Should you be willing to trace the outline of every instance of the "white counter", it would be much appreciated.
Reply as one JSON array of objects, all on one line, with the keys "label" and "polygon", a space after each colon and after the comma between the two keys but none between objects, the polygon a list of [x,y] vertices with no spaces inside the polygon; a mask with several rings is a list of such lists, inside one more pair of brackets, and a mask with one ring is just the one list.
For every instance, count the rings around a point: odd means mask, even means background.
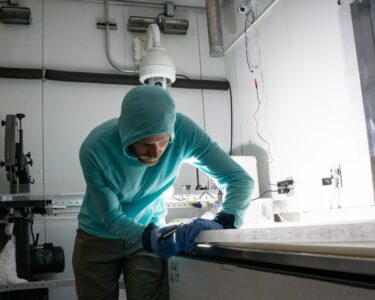
[{"label": "white counter", "polygon": [[207,243],[225,247],[236,248],[275,250],[313,253],[351,256],[375,258],[375,219],[371,220],[361,220],[331,223],[275,223],[262,226],[257,226],[252,228],[227,230],[203,231],[195,240],[199,243]]}]

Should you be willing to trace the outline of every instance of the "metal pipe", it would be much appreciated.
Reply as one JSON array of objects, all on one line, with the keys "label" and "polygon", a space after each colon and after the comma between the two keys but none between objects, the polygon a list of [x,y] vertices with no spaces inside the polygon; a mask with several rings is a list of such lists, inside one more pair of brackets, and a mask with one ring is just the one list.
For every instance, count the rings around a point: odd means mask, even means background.
[{"label": "metal pipe", "polygon": [[42,79],[43,77],[43,70],[41,69],[36,69],[16,68],[10,68],[0,67],[0,78],[4,78],[25,79]]},{"label": "metal pipe", "polygon": [[139,80],[139,76],[134,74],[130,75],[131,74],[106,74],[83,72],[75,72],[55,70],[47,69],[45,73],[45,79],[58,81],[75,82],[94,83],[111,84],[132,85],[136,85],[140,84]]},{"label": "metal pipe", "polygon": [[207,17],[207,21],[209,41],[209,51],[211,57],[222,57],[224,54],[223,39],[221,21],[219,1],[217,0],[206,0]]},{"label": "metal pipe", "polygon": [[161,47],[160,42],[160,33],[159,28],[157,24],[153,23],[148,26],[146,37],[146,41],[144,47],[144,52],[153,47]]},{"label": "metal pipe", "polygon": [[[64,71],[48,69],[45,70],[40,69],[6,68],[0,67],[0,78],[21,79],[41,79],[70,82],[76,82],[110,84],[133,85],[140,85],[138,74],[134,75],[126,74],[107,74],[99,73],[77,72]],[[209,80],[187,79],[177,79],[172,85],[173,88],[199,89],[218,90],[229,90],[229,82],[225,80]],[[45,72],[43,77],[43,70]]]},{"label": "metal pipe", "polygon": [[245,35],[249,29],[256,25],[269,11],[274,7],[279,0],[274,0],[256,19],[239,37],[234,41],[224,50],[225,54],[231,50],[231,48],[235,46],[239,41]]},{"label": "metal pipe", "polygon": [[[77,72],[61,71],[57,70],[51,70],[47,69],[45,75],[45,79],[51,80],[73,82],[97,83],[110,84],[133,85],[140,85],[138,75],[134,75],[104,74],[97,73]],[[177,79],[172,85],[173,88],[199,89],[218,90],[229,90],[229,82],[224,80],[223,81],[211,80],[202,80],[182,79]]]},{"label": "metal pipe", "polygon": [[137,71],[135,70],[128,70],[122,67],[115,63],[111,57],[110,52],[110,36],[109,29],[110,31],[109,18],[109,0],[105,0],[106,21],[105,33],[106,35],[106,52],[107,58],[112,67],[118,71],[124,73],[130,73],[137,74]]},{"label": "metal pipe", "polygon": [[31,13],[30,8],[26,7],[10,6],[3,6],[2,8],[0,4],[0,21],[5,24],[31,25]]},{"label": "metal pipe", "polygon": [[[116,1],[112,0],[114,1],[109,1],[113,4],[128,6],[140,6],[147,7],[164,8],[165,4],[164,2],[157,2],[137,1]],[[175,5],[175,8],[188,9],[199,9],[206,10],[206,8],[201,6],[185,5]],[[87,2],[98,3],[102,3],[107,0],[77,0],[75,1]]]}]

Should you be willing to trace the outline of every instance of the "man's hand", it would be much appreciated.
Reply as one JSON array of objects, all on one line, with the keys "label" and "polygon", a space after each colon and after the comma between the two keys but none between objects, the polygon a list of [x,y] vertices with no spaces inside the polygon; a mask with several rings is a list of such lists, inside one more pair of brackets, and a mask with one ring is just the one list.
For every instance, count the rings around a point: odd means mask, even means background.
[{"label": "man's hand", "polygon": [[179,225],[175,233],[167,236],[167,238],[161,239],[162,234],[177,226],[175,225],[159,228],[154,224],[152,223],[147,226],[142,235],[142,243],[147,252],[152,252],[161,257],[167,259],[172,256],[177,254],[182,251],[186,251],[188,252],[192,251],[195,246],[195,239],[202,230],[233,229],[235,228],[234,223],[235,217],[231,214],[219,212],[213,220],[198,218],[191,221],[191,222]]},{"label": "man's hand", "polygon": [[224,229],[224,227],[216,221],[198,218],[189,223],[184,224],[177,229],[176,234],[176,242],[175,249],[176,253],[181,251],[185,251],[189,252],[192,251],[195,245],[195,239],[199,233],[203,230],[207,230]]},{"label": "man's hand", "polygon": [[161,239],[162,234],[168,231],[175,226],[168,226],[160,228],[152,223],[147,226],[142,235],[142,242],[143,246],[147,252],[151,252],[165,259],[167,259],[176,254],[175,247],[174,235],[172,234],[167,238]]}]

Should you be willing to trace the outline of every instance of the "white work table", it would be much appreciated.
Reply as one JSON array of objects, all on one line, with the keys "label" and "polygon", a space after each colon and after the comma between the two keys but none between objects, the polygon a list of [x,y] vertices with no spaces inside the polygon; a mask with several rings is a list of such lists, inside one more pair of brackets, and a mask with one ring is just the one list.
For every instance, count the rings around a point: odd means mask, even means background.
[{"label": "white work table", "polygon": [[375,289],[375,220],[363,220],[359,221],[328,223],[278,223],[242,229],[204,231],[195,239],[201,245],[196,248],[192,254],[184,257],[225,264],[231,264],[251,269],[261,270],[273,273],[286,274],[347,285]]},{"label": "white work table", "polygon": [[373,220],[362,220],[331,223],[274,223],[264,226],[255,226],[251,228],[227,230],[205,231],[198,236],[196,241],[200,243],[207,243],[230,248],[253,249],[276,250],[322,254],[341,255],[359,257],[375,258],[375,219]]}]

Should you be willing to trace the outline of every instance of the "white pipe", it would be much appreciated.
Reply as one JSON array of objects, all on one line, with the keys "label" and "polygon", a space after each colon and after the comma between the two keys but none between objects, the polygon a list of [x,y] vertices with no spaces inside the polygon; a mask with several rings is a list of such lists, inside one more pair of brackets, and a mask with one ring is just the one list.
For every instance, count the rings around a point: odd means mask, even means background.
[{"label": "white pipe", "polygon": [[145,52],[149,49],[155,47],[161,47],[160,38],[160,31],[158,25],[154,23],[153,23],[148,26],[147,31],[146,38],[146,42],[144,48],[144,52]]},{"label": "white pipe", "polygon": [[224,50],[225,54],[231,50],[239,41],[245,35],[249,29],[256,25],[269,11],[274,7],[279,0],[276,0],[272,2],[263,12],[248,28],[246,28],[245,32],[244,32],[234,41]]},{"label": "white pipe", "polygon": [[110,36],[109,29],[110,31],[109,24],[109,0],[105,0],[106,21],[106,26],[105,30],[106,38],[106,52],[107,58],[112,67],[116,69],[118,71],[124,73],[138,73],[137,70],[128,70],[120,66],[113,61],[110,54]]}]

